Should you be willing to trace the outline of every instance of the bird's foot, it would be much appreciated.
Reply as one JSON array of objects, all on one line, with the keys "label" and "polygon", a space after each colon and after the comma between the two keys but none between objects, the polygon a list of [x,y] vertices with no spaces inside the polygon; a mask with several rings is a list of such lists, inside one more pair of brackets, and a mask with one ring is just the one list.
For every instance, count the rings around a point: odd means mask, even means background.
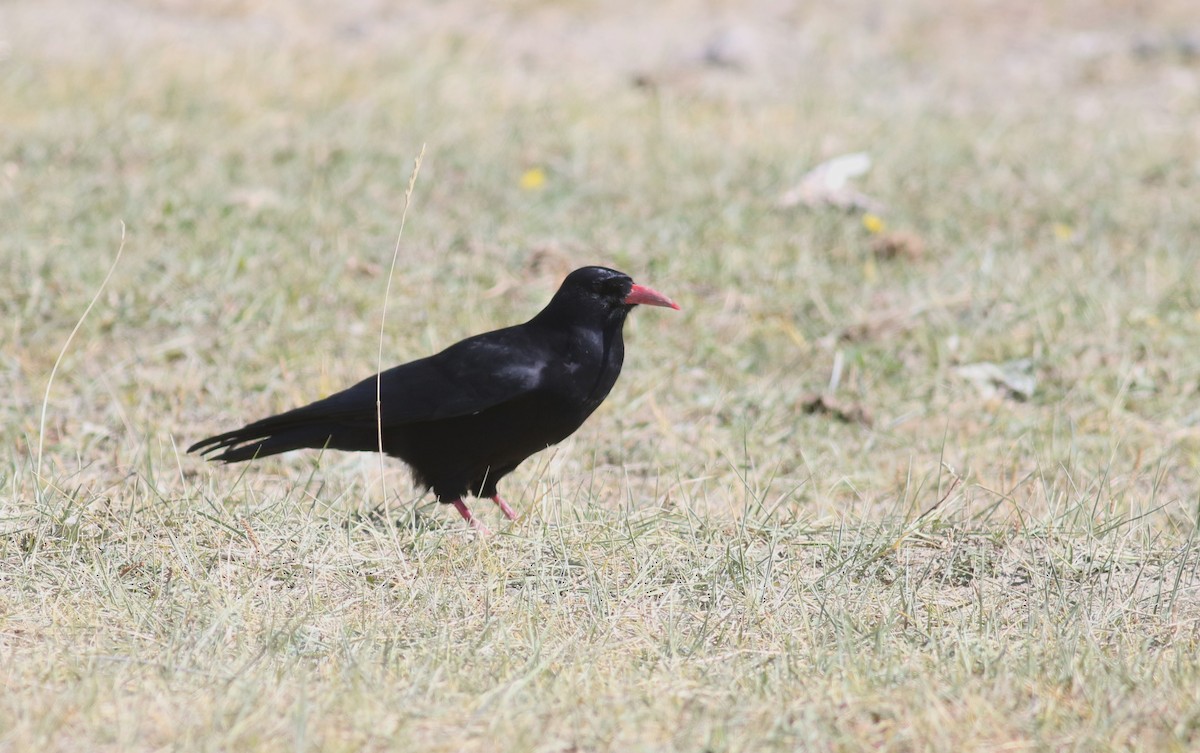
[{"label": "bird's foot", "polygon": [[491,497],[492,501],[498,505],[504,515],[510,520],[515,520],[518,516],[500,495],[496,494]]},{"label": "bird's foot", "polygon": [[489,536],[493,533],[485,525],[476,519],[474,517],[462,499],[453,500],[453,505],[465,521],[482,536]]}]

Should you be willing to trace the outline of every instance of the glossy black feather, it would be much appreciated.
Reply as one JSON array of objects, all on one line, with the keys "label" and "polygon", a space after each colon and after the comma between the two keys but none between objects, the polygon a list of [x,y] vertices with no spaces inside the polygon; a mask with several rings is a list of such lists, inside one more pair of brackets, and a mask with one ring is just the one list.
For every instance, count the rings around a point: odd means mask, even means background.
[{"label": "glossy black feather", "polygon": [[[570,274],[546,308],[526,323],[471,337],[437,354],[390,369],[317,402],[206,439],[188,448],[218,461],[237,462],[302,448],[322,448],[351,451],[377,451],[381,426],[384,451],[410,465],[419,484],[432,489],[441,501],[450,502],[466,495],[494,496],[497,482],[532,454],[571,435],[607,396],[621,371],[624,353],[622,326],[633,305],[625,301],[633,285],[629,277],[610,268],[586,267]],[[379,416],[376,410],[377,388],[381,396]]]}]

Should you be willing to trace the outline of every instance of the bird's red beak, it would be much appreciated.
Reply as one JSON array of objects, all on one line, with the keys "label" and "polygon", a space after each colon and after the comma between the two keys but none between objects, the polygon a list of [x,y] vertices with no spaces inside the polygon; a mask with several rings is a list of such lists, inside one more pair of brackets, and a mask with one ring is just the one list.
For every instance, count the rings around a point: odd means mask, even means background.
[{"label": "bird's red beak", "polygon": [[633,283],[630,293],[624,300],[624,304],[641,304],[665,307],[680,310],[680,307],[676,303],[666,296],[648,287]]}]

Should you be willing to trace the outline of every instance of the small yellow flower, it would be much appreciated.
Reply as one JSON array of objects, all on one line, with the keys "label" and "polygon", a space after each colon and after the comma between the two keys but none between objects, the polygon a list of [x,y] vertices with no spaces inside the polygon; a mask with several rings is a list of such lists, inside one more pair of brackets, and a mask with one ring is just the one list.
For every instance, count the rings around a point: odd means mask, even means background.
[{"label": "small yellow flower", "polygon": [[882,232],[886,229],[886,224],[882,218],[872,213],[865,213],[862,218],[862,224],[867,231],[872,234],[878,234]]},{"label": "small yellow flower", "polygon": [[1053,232],[1055,237],[1060,241],[1068,241],[1074,236],[1075,232],[1074,228],[1069,224],[1058,222],[1053,225]]},{"label": "small yellow flower", "polygon": [[540,189],[544,186],[547,177],[545,171],[540,167],[534,167],[524,171],[519,180],[519,185],[522,190],[529,191],[534,191]]}]

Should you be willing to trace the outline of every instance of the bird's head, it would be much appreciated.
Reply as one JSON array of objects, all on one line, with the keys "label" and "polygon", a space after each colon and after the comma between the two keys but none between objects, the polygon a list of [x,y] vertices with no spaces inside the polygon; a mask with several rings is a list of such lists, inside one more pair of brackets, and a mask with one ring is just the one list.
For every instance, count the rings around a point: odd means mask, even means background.
[{"label": "bird's head", "polygon": [[648,287],[636,284],[624,273],[606,267],[590,266],[575,270],[566,277],[547,309],[559,312],[559,316],[568,315],[577,318],[607,320],[613,318],[622,319],[636,305],[640,304],[673,308],[679,310],[679,306],[668,297]]}]

